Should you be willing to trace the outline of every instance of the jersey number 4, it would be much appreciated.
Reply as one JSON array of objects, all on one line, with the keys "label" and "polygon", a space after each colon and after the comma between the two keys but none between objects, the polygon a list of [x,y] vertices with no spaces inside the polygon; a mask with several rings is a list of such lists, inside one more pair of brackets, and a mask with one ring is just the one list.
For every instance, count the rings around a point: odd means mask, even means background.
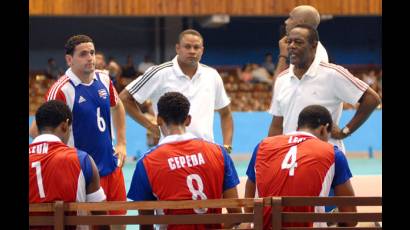
[{"label": "jersey number 4", "polygon": [[297,166],[296,158],[297,150],[297,145],[294,146],[293,145],[287,153],[281,165],[281,169],[289,169],[289,176],[294,176],[294,171]]},{"label": "jersey number 4", "polygon": [[45,198],[45,194],[44,190],[42,177],[41,170],[41,162],[39,161],[35,161],[37,162],[32,162],[31,168],[35,168],[36,172],[37,183],[39,191],[39,194],[40,198]]},{"label": "jersey number 4", "polygon": [[[188,175],[186,180],[188,188],[192,194],[192,199],[194,200],[198,200],[198,196],[201,200],[206,200],[207,198],[206,194],[203,191],[204,186],[201,178],[198,174],[191,174],[189,175]],[[207,212],[207,208],[197,208],[193,210],[195,211],[194,212],[198,214],[203,214]],[[198,189],[196,190],[193,185],[193,181],[195,180],[198,187]]]}]

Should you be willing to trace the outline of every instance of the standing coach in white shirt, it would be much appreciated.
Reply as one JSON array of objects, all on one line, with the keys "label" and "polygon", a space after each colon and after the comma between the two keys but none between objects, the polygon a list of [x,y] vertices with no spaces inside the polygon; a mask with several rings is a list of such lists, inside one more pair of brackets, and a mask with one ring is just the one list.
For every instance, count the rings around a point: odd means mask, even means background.
[{"label": "standing coach in white shirt", "polygon": [[[201,59],[204,49],[202,35],[195,30],[189,29],[180,33],[178,41],[176,45],[176,57],[170,61],[150,68],[141,76],[133,81],[120,93],[120,97],[123,102],[127,113],[137,122],[141,125],[150,130],[156,135],[160,136],[160,131],[157,125],[146,118],[141,111],[139,106],[148,99],[152,101],[152,105],[156,105],[160,97],[167,92],[179,92],[186,96],[190,102],[191,106],[189,113],[192,118],[191,124],[187,127],[187,131],[192,133],[198,137],[209,141],[214,142],[213,129],[214,111],[218,111],[220,115],[224,147],[230,152],[232,148],[233,125],[233,121],[230,108],[230,100],[225,91],[222,79],[218,72],[214,69],[208,66],[198,63]],[[158,113],[157,108],[153,106],[154,114]]]},{"label": "standing coach in white shirt", "polygon": [[[286,34],[288,34],[291,28],[292,28],[296,25],[301,24],[306,24],[311,26],[316,29],[317,29],[320,23],[320,15],[316,8],[312,6],[308,5],[301,5],[296,7],[290,12],[288,17],[285,22]],[[279,40],[279,54],[274,75],[274,79],[273,84],[280,73],[289,67],[286,61],[288,60],[287,41],[287,36],[285,36]],[[318,43],[315,56],[319,58],[322,62],[329,62],[327,51],[319,40]]]},{"label": "standing coach in white shirt", "polygon": [[[287,37],[287,46],[289,54],[291,66],[280,74],[275,84],[274,93],[271,105],[270,112],[273,116],[269,132],[269,136],[284,134],[297,130],[297,117],[301,110],[307,106],[314,104],[322,105],[330,111],[334,123],[329,142],[337,146],[345,153],[344,145],[341,140],[350,135],[362,125],[367,119],[380,102],[380,98],[376,92],[364,82],[350,74],[349,71],[341,66],[324,62],[317,56],[316,56],[319,38],[317,30],[309,25],[297,25],[290,30]],[[360,103],[359,107],[351,120],[341,130],[338,126],[339,120],[341,116],[343,105],[342,101],[352,104]]]}]

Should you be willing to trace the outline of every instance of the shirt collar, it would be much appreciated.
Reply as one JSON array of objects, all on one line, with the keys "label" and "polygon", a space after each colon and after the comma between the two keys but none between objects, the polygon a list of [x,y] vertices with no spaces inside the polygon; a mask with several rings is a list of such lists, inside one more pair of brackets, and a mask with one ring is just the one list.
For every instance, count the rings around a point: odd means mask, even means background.
[{"label": "shirt collar", "polygon": [[[174,70],[175,70],[177,76],[186,77],[187,77],[183,72],[180,67],[177,59],[178,55],[176,55],[172,60]],[[200,76],[202,74],[203,70],[204,67],[200,64],[202,63],[198,63],[198,67],[196,73],[194,74],[194,78],[196,75]]]},{"label": "shirt collar", "polygon": [[161,140],[159,141],[158,145],[174,142],[181,141],[183,141],[197,138],[196,136],[191,133],[187,133],[189,132],[179,135],[170,135],[165,137]]},{"label": "shirt collar", "polygon": [[32,142],[32,143],[47,142],[62,142],[60,138],[53,134],[44,134],[37,136]]},{"label": "shirt collar", "polygon": [[[321,61],[318,55],[315,55],[315,57],[312,63],[309,68],[304,75],[304,76],[315,77],[317,72],[317,70]],[[293,71],[294,69],[294,65],[290,63],[289,72],[293,78],[294,77],[297,78]]]},{"label": "shirt collar", "polygon": [[[74,84],[76,86],[77,86],[83,82],[75,75],[76,74],[72,71],[71,67],[65,72],[65,76],[66,74]],[[97,79],[95,72],[93,74],[93,79]],[[93,82],[92,80],[90,84]]]},{"label": "shirt collar", "polygon": [[284,134],[287,135],[305,135],[310,136],[316,138],[317,138],[316,136],[308,132],[302,131],[294,131]]}]

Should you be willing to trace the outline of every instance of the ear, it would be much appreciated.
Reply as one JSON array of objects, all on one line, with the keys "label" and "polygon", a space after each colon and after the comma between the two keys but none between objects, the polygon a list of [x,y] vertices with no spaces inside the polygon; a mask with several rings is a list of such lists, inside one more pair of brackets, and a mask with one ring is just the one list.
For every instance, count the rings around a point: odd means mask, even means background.
[{"label": "ear", "polygon": [[191,117],[192,116],[188,115],[184,122],[185,127],[186,126],[189,126],[191,122]]},{"label": "ear", "polygon": [[67,54],[66,53],[65,58],[67,65],[71,67],[72,63],[72,56]]},{"label": "ear", "polygon": [[157,116],[157,125],[160,126],[164,125],[165,122],[164,121],[160,116]]},{"label": "ear", "polygon": [[176,53],[179,54],[180,45],[178,42],[175,46]]},{"label": "ear", "polygon": [[67,121],[63,122],[61,122],[59,126],[58,126],[63,133],[65,133],[69,131],[69,125],[70,127],[69,122],[67,118]]}]

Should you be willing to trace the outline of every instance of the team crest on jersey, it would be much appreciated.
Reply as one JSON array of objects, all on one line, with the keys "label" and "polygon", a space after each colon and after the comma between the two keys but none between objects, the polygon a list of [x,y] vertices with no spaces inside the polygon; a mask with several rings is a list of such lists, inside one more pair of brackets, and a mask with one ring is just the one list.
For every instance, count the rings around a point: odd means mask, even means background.
[{"label": "team crest on jersey", "polygon": [[105,89],[101,89],[97,91],[99,92],[98,93],[101,98],[106,99],[108,94],[107,95],[107,91]]}]

